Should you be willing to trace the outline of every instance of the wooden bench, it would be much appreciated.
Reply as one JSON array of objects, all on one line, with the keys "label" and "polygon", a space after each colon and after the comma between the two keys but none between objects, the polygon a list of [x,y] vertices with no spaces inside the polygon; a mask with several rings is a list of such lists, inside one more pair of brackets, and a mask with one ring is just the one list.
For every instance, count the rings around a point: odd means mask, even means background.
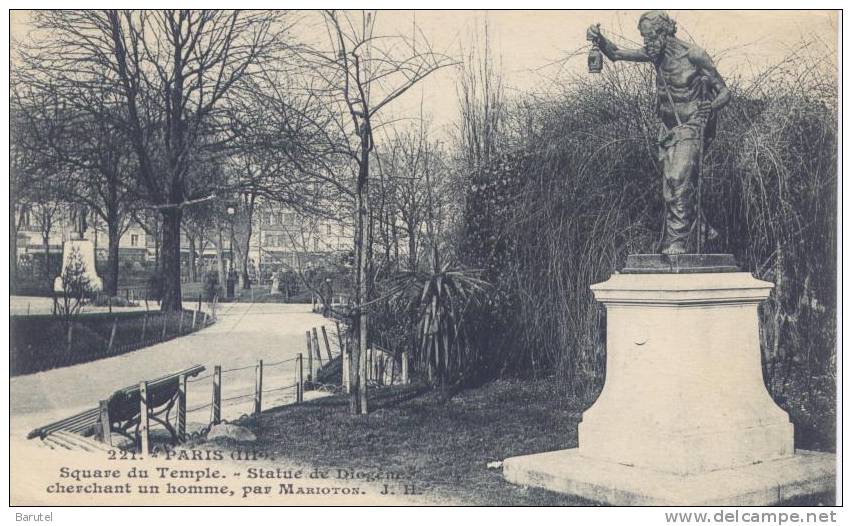
[{"label": "wooden bench", "polygon": [[[199,374],[205,370],[204,366],[196,365],[187,369],[121,389],[112,394],[107,400],[102,400],[97,407],[35,429],[28,434],[27,438],[32,439],[38,437],[44,441],[53,435],[62,434],[52,438],[53,442],[60,441],[60,447],[66,447],[76,442],[68,439],[68,434],[84,437],[93,437],[108,446],[112,446],[112,434],[116,433],[127,438],[136,444],[141,451],[149,452],[149,424],[151,420],[163,426],[170,434],[175,444],[184,441],[186,428],[186,380]],[[177,409],[176,425],[171,425],[171,411]]]},{"label": "wooden bench", "polygon": [[88,452],[98,452],[109,451],[110,447],[106,444],[95,439],[66,431],[59,430],[48,435],[42,440],[41,444],[51,449],[70,450],[82,450]]}]

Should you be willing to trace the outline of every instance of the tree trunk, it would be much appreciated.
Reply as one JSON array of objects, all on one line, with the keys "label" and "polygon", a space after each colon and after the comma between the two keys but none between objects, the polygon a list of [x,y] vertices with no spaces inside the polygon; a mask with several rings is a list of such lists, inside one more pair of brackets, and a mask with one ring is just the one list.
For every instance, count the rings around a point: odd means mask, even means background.
[{"label": "tree trunk", "polygon": [[368,251],[365,245],[369,218],[369,197],[368,193],[369,155],[366,147],[362,147],[362,156],[360,164],[356,192],[357,219],[356,224],[356,297],[355,306],[357,310],[357,344],[353,350],[352,363],[353,367],[357,372],[351,396],[355,400],[350,400],[350,408],[363,414],[368,414],[366,378],[362,375],[366,369],[368,338],[368,321],[366,307],[368,291],[367,283],[368,259]]},{"label": "tree trunk", "polygon": [[242,257],[242,285],[243,289],[250,289],[251,287],[248,270],[250,251],[250,241],[253,233],[252,222],[256,195],[252,193],[246,208],[246,234],[245,245]]},{"label": "tree trunk", "polygon": [[10,294],[15,294],[17,285],[17,269],[18,265],[17,244],[17,237],[18,229],[15,203],[14,184],[11,184],[10,195],[9,218],[9,278]]},{"label": "tree trunk", "polygon": [[108,252],[107,269],[104,284],[104,292],[112,296],[116,296],[118,288],[119,268],[119,260],[120,222],[115,214],[107,218],[108,242]]},{"label": "tree trunk", "polygon": [[155,272],[159,272],[161,268],[160,263],[161,262],[160,251],[162,230],[158,224],[155,227],[154,241],[155,259]]},{"label": "tree trunk", "polygon": [[[51,275],[49,261],[50,252],[49,249],[49,233],[47,234],[42,233],[42,243],[44,255],[44,261],[43,270],[45,279],[49,284],[53,284],[53,278]],[[62,274],[62,270],[60,268],[60,274]]]},{"label": "tree trunk", "polygon": [[162,247],[160,256],[162,272],[162,290],[161,311],[177,311],[182,308],[181,285],[180,236],[180,227],[182,212],[179,208],[163,208],[162,213],[163,218],[162,231]]},{"label": "tree trunk", "polygon": [[196,246],[195,237],[187,235],[188,240],[189,244],[189,281],[193,283],[197,281],[197,269]]}]

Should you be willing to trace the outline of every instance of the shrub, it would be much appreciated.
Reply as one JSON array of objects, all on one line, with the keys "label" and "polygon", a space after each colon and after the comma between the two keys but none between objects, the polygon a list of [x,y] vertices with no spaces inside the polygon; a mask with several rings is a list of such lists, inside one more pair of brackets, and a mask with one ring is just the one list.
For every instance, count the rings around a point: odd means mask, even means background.
[{"label": "shrub", "polygon": [[[479,336],[474,342],[495,374],[562,374],[567,388],[592,397],[604,382],[605,314],[588,289],[620,268],[628,253],[653,252],[660,235],[663,207],[656,147],[658,119],[654,112],[651,68],[617,63],[598,76],[578,76],[560,84],[561,92],[520,100],[507,111],[506,126],[499,139],[501,155],[491,156],[479,169],[460,171],[465,213],[458,248],[459,259],[469,267],[482,268],[496,291],[467,319]],[[705,154],[702,204],[709,221],[722,235],[714,251],[733,253],[744,269],[777,285],[770,298],[761,308],[765,374],[774,396],[798,368],[808,372],[803,377],[820,376],[834,369],[836,342],[836,279],[837,111],[836,68],[824,58],[794,57],[758,76],[749,85],[731,79],[732,103],[720,114],[717,136]]]},{"label": "shrub", "polygon": [[116,307],[131,307],[136,306],[138,304],[121,296],[110,296],[107,294],[97,294],[92,301],[92,305],[100,307],[105,307],[109,306]]}]

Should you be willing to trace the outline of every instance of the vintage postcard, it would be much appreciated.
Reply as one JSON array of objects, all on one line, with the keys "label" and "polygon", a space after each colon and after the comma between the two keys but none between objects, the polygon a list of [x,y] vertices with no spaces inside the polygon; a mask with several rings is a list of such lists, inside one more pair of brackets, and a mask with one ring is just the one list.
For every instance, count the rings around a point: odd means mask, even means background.
[{"label": "vintage postcard", "polygon": [[[841,381],[839,343],[839,11],[707,11],[179,10],[14,10],[10,11],[9,164],[9,377],[10,505],[20,506],[836,506],[841,502],[838,397]],[[807,509],[799,522],[832,522],[835,511]]]}]

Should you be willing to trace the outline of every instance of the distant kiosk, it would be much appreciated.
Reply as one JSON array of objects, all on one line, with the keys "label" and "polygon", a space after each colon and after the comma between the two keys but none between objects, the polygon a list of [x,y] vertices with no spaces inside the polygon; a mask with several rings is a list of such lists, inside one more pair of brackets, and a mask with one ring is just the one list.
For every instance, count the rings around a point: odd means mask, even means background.
[{"label": "distant kiosk", "polygon": [[63,275],[75,252],[78,254],[83,266],[84,274],[88,279],[88,283],[91,290],[96,292],[102,290],[103,286],[102,279],[97,275],[96,266],[95,251],[93,242],[84,238],[85,224],[85,219],[76,222],[75,231],[71,233],[71,239],[63,243],[63,259],[60,275],[55,278],[54,283],[54,292],[63,293],[65,290]]}]

